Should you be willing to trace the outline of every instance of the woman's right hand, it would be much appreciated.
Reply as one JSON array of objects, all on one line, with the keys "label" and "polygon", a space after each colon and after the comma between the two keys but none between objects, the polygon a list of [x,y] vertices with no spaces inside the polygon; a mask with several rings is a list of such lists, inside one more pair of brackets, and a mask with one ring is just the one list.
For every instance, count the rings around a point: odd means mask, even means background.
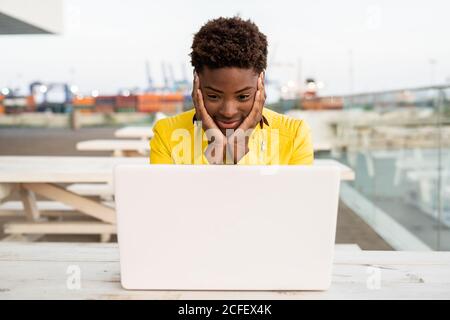
[{"label": "woman's right hand", "polygon": [[202,93],[200,87],[200,81],[198,76],[196,72],[194,72],[194,81],[193,85],[192,98],[196,113],[196,120],[201,122],[201,125],[206,134],[208,141],[208,146],[205,152],[205,155],[208,160],[210,164],[223,164],[225,157],[227,140],[212,118],[207,111],[205,107]]}]

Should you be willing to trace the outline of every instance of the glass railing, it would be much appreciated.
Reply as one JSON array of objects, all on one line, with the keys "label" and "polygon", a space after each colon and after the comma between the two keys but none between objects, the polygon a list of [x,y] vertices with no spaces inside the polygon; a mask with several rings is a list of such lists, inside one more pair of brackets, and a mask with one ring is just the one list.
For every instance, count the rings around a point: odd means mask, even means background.
[{"label": "glass railing", "polygon": [[334,112],[327,125],[332,129],[331,141],[331,152],[318,154],[318,157],[333,157],[355,169],[356,177],[354,181],[342,184],[341,199],[356,213],[360,216],[396,250],[450,250],[450,86],[431,87],[362,94],[342,97],[344,104],[342,112]]}]

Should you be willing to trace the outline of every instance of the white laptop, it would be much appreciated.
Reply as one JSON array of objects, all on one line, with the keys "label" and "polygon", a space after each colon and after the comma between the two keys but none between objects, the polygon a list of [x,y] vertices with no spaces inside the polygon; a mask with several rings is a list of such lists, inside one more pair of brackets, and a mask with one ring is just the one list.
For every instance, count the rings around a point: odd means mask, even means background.
[{"label": "white laptop", "polygon": [[281,166],[153,165],[120,165],[115,168],[115,191],[122,286],[127,289],[190,290],[326,290],[330,287],[335,238],[340,177],[339,168],[334,166]]}]

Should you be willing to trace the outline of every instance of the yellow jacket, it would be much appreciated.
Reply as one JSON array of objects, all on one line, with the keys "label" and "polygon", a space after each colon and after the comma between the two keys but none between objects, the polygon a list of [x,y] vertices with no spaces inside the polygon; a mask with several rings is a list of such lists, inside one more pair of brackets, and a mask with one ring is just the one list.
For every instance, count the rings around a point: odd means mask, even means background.
[{"label": "yellow jacket", "polygon": [[[313,163],[314,156],[310,128],[304,120],[294,119],[265,108],[263,108],[263,120],[251,133],[249,143],[249,151],[237,164],[282,165],[309,165]],[[207,138],[202,129],[194,125],[195,108],[190,110],[158,121],[153,128],[154,135],[150,142],[150,163],[155,164],[208,164],[204,152],[208,144]]]}]

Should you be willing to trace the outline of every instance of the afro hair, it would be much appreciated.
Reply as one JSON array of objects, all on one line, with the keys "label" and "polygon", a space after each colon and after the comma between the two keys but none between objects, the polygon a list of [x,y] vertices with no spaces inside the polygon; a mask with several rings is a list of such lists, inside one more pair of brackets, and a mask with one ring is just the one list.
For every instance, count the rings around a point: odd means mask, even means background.
[{"label": "afro hair", "polygon": [[244,20],[239,17],[226,18],[220,17],[209,21],[201,27],[199,31],[194,36],[192,45],[191,60],[192,65],[197,72],[201,72],[204,66],[213,69],[228,67],[235,67],[247,69],[253,68],[258,74],[266,69],[267,61],[267,39],[265,35],[259,31],[258,27],[251,20]]}]

